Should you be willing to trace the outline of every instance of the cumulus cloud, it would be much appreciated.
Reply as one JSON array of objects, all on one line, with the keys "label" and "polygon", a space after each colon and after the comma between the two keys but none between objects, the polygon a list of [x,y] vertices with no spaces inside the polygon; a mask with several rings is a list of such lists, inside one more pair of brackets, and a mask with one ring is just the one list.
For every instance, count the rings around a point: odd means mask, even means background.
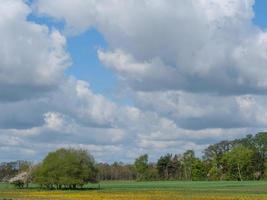
[{"label": "cumulus cloud", "polygon": [[[22,150],[27,149],[32,154],[16,155],[26,159],[39,158],[49,151],[62,146],[67,147],[88,148],[99,160],[103,160],[111,161],[118,158],[123,159],[130,162],[138,153],[150,152],[155,157],[158,150],[164,148],[164,152],[170,151],[180,154],[187,146],[196,150],[201,149],[211,142],[227,137],[232,138],[243,135],[244,132],[238,131],[230,131],[226,133],[224,130],[216,129],[197,131],[191,131],[178,127],[176,122],[168,117],[162,117],[152,110],[143,110],[130,106],[120,106],[109,101],[101,95],[92,93],[87,83],[71,79],[63,84],[58,91],[55,91],[47,97],[44,96],[41,100],[35,102],[36,106],[32,108],[29,104],[29,109],[20,114],[23,120],[23,116],[34,115],[32,118],[28,118],[27,121],[31,120],[31,126],[20,128],[15,128],[16,121],[13,121],[13,127],[7,127],[1,126],[0,134],[3,139],[2,148],[15,150],[19,145]],[[7,112],[17,116],[17,110],[7,110]],[[6,156],[2,154],[1,159],[5,159]],[[179,147],[178,149],[174,148],[176,143]],[[40,118],[40,121],[35,122],[36,118]],[[105,115],[99,115],[99,113],[105,113]],[[95,116],[96,108],[98,115]],[[112,157],[116,153],[116,158]],[[11,103],[15,105],[16,101]],[[39,110],[40,106],[43,110]],[[110,118],[107,118],[107,113]],[[124,151],[128,153],[123,154]]]},{"label": "cumulus cloud", "polygon": [[[145,0],[140,1],[130,0],[76,0],[38,0],[29,6],[21,0],[0,1],[0,48],[0,137],[0,160],[19,159],[39,160],[49,151],[62,147],[75,147],[86,148],[100,161],[108,161],[121,160],[131,162],[138,154],[149,153],[155,160],[160,153],[181,153],[187,149],[193,149],[200,153],[208,144],[225,139],[232,139],[267,127],[266,90],[267,32],[252,24],[254,0],[183,0],[179,1]],[[102,94],[96,94],[90,87],[90,83],[65,75],[65,70],[71,63],[71,58],[66,49],[68,37],[75,37],[91,28],[96,28],[108,42],[108,48],[97,50],[99,60],[116,74],[121,82],[122,93],[132,100],[133,105],[124,105],[110,100]],[[56,26],[52,28],[27,20],[29,14],[52,18],[63,21],[65,25],[65,32],[58,31]]]},{"label": "cumulus cloud", "polygon": [[1,40],[0,49],[0,91],[0,101],[6,101],[19,100],[33,96],[37,96],[41,93],[52,90],[56,87],[63,77],[63,72],[69,65],[69,57],[65,50],[66,40],[64,36],[57,31],[51,31],[46,26],[42,26],[31,22],[26,21],[26,17],[31,11],[29,7],[22,1],[6,0],[8,1],[1,1],[0,10],[1,15],[0,24],[0,36]]},{"label": "cumulus cloud", "polygon": [[[254,0],[228,0],[221,2],[212,0],[184,1],[172,2],[160,0],[156,1],[145,0],[136,2],[131,0],[127,1],[83,1],[83,6],[89,10],[80,9],[82,1],[73,4],[65,0],[50,1],[38,0],[37,11],[56,18],[65,20],[67,26],[79,31],[94,27],[101,32],[111,47],[111,52],[99,52],[99,58],[106,64],[111,67],[135,89],[142,90],[181,90],[195,92],[203,92],[225,94],[247,94],[251,93],[260,94],[266,94],[266,69],[265,64],[267,60],[266,53],[266,33],[252,24]],[[80,19],[78,24],[76,19]]]},{"label": "cumulus cloud", "polygon": [[264,102],[266,100],[266,96],[255,96],[251,95],[233,96],[223,96],[203,94],[199,94],[187,93],[179,91],[170,91],[166,92],[137,92],[134,97],[136,106],[143,110],[155,111],[161,115],[171,119],[175,121],[179,127],[194,130],[212,128],[239,128],[241,127],[246,128],[250,127],[257,128],[266,127],[267,123],[265,116],[266,116],[267,110],[265,107]]}]

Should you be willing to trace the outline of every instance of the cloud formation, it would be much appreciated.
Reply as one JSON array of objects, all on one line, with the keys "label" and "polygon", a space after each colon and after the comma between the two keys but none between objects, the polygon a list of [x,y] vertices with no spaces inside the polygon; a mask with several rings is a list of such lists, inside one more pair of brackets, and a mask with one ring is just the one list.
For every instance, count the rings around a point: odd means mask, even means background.
[{"label": "cloud formation", "polygon": [[69,56],[65,51],[66,39],[58,30],[51,31],[45,26],[26,21],[27,16],[30,14],[31,10],[23,1],[16,1],[8,0],[6,1],[1,1],[0,9],[1,13],[0,28],[1,29],[0,34],[1,40],[0,49],[0,91],[0,101],[13,101],[40,95],[40,94],[55,89],[63,77],[63,72],[69,65]]},{"label": "cloud formation", "polygon": [[202,92],[231,95],[238,94],[266,94],[267,84],[265,79],[267,71],[265,64],[267,60],[266,51],[266,44],[267,36],[266,32],[252,24],[254,0],[228,0],[221,2],[213,0],[203,1],[186,0],[174,2],[160,0],[154,1],[146,0],[137,2],[132,0],[124,1],[108,1],[104,0],[98,1],[79,1],[74,4],[68,0],[47,1],[39,0],[37,8],[39,12],[56,18],[65,20],[67,28],[75,30],[79,32],[94,27],[103,35],[110,45],[110,50],[106,52],[99,51],[99,58],[128,82],[131,87],[137,90],[182,90],[192,92]]},{"label": "cloud formation", "polygon": [[[2,41],[0,45],[0,108],[0,160],[21,159],[39,160],[49,151],[63,146],[88,148],[99,161],[109,161],[120,160],[129,162],[140,153],[149,153],[155,160],[159,153],[178,153],[191,148],[200,153],[208,144],[221,140],[239,137],[267,127],[267,109],[265,108],[267,84],[266,80],[267,44],[267,32],[252,24],[254,1],[250,0],[196,0],[169,1],[157,0],[98,0],[38,0],[29,6],[23,0],[0,0],[0,36]],[[68,37],[76,37],[91,28],[97,29],[108,42],[108,48],[98,50],[98,59],[117,75],[120,81],[121,93],[133,101],[133,105],[122,105],[118,102],[110,100],[102,94],[96,94],[90,87],[90,83],[65,75],[65,69],[71,65],[71,57],[66,49]],[[62,34],[56,26],[52,28],[27,19],[30,14],[64,21],[65,30]]]}]

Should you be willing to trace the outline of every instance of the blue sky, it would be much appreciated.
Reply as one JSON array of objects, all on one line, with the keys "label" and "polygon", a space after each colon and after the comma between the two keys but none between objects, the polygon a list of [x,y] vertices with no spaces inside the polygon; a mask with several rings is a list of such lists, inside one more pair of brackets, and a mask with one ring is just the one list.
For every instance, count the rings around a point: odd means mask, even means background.
[{"label": "blue sky", "polygon": [[100,49],[104,49],[108,48],[108,44],[103,37],[98,31],[94,29],[90,29],[90,30],[78,36],[75,36],[68,39],[68,46],[67,50],[71,55],[73,63],[73,67],[69,68],[66,73],[73,76],[77,77],[82,80],[88,81],[93,90],[103,94],[105,93],[108,94],[108,91],[112,89],[116,83],[116,76],[109,70],[102,65],[97,56],[97,51],[100,47]]},{"label": "blue sky", "polygon": [[259,0],[253,5],[254,0],[228,0],[218,1],[208,0],[164,1],[103,0],[99,1],[83,0],[79,1],[67,0],[7,0],[0,3],[0,68],[0,161],[23,159],[39,162],[48,152],[61,147],[83,148],[89,150],[99,161],[112,162],[116,160],[131,162],[140,154],[148,153],[152,160],[157,160],[158,156],[167,153],[181,153],[192,148],[198,155],[210,144],[223,140],[239,138],[251,133],[267,130],[267,77],[267,1]]},{"label": "blue sky", "polygon": [[255,14],[254,23],[264,28],[267,28],[267,2],[264,0],[256,0],[256,2],[254,6]]}]

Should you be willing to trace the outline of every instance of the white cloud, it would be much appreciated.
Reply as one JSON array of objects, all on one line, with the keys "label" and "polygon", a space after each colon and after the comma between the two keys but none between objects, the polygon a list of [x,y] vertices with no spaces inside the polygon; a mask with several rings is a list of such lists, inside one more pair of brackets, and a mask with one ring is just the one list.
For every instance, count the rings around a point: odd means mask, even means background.
[{"label": "white cloud", "polygon": [[164,117],[171,119],[180,127],[187,129],[195,130],[211,128],[222,128],[226,129],[231,128],[257,128],[266,127],[267,123],[263,116],[266,116],[267,111],[264,105],[266,100],[266,95],[261,95],[257,96],[253,95],[227,96],[189,93],[178,91],[169,91],[165,92],[136,92],[134,96],[136,106],[142,110],[153,111]]},{"label": "white cloud", "polygon": [[[66,21],[67,26],[77,30],[84,30],[94,27],[101,32],[110,45],[110,53],[99,51],[99,57],[104,63],[113,68],[124,81],[136,90],[182,90],[194,92],[209,92],[223,94],[233,94],[266,93],[266,83],[265,79],[267,71],[265,66],[266,60],[266,33],[252,24],[254,0],[234,0],[217,1],[213,0],[183,1],[172,2],[161,0],[154,1],[148,0],[138,2],[133,0],[123,1],[108,1],[104,0],[98,1],[87,0],[83,2],[83,6],[89,9],[78,11],[82,5],[82,1],[72,4],[65,0],[57,0],[55,5],[51,0],[39,0],[37,4],[38,12]],[[75,19],[80,19],[78,23]]]},{"label": "white cloud", "polygon": [[[223,1],[209,0],[183,0],[179,1],[145,0],[140,1],[130,0],[76,0],[39,0],[29,7],[21,0],[0,1],[0,90],[0,125],[1,147],[0,160],[17,159],[41,159],[47,152],[60,147],[79,147],[88,149],[101,161],[125,160],[130,161],[140,153],[149,153],[154,160],[160,153],[180,153],[187,149],[192,148],[199,152],[209,144],[224,139],[233,139],[267,127],[266,90],[267,33],[251,23],[253,17],[252,0],[227,0]],[[101,62],[115,72],[123,83],[124,94],[133,99],[133,105],[124,106],[92,91],[89,83],[63,74],[70,63],[70,57],[66,50],[68,34],[79,34],[91,28],[95,28],[102,34],[109,44],[108,49],[98,50],[98,56]],[[27,15],[32,14],[32,9],[35,9],[34,15],[48,16],[65,21],[66,32],[65,36],[57,30],[27,20]]]},{"label": "white cloud", "polygon": [[31,22],[26,21],[26,17],[31,11],[29,7],[21,1],[8,0],[6,1],[0,1],[0,11],[0,37],[2,42],[0,44],[0,91],[1,89],[0,100],[6,101],[23,99],[33,96],[37,96],[44,92],[54,89],[63,78],[63,72],[69,64],[69,57],[65,50],[66,41],[64,36],[57,31],[50,31],[46,26],[42,26]]}]

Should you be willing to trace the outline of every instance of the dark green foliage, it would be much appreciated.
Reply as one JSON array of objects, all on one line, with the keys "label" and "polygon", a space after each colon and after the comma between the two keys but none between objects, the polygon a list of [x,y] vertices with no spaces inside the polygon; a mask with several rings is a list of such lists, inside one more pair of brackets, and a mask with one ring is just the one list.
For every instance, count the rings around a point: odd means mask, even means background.
[{"label": "dark green foliage", "polygon": [[262,132],[255,135],[256,136],[249,135],[244,138],[231,141],[222,141],[216,144],[211,145],[206,149],[204,151],[203,159],[196,158],[194,152],[191,150],[186,151],[183,155],[177,155],[173,156],[169,154],[160,157],[157,163],[158,174],[160,179],[167,180],[258,180],[267,178],[267,133]]},{"label": "dark green foliage", "polygon": [[63,187],[68,188],[74,189],[78,187],[83,187],[83,185],[89,182],[96,182],[97,171],[95,166],[95,162],[92,156],[88,154],[88,152],[84,150],[66,149],[62,148],[54,152],[49,153],[40,165],[36,167],[33,174],[34,182],[38,183],[42,186],[49,188],[55,188],[59,189]]},{"label": "dark green foliage", "polygon": [[165,155],[160,157],[157,163],[157,167],[160,179],[165,180],[203,180],[207,179],[207,171],[205,163],[201,160],[195,157],[194,151],[190,150],[187,150],[182,156],[180,155],[175,155],[173,156],[170,154]]},{"label": "dark green foliage", "polygon": [[16,181],[15,180],[12,184],[17,188],[21,188],[20,189],[24,187],[25,183],[23,181],[19,180]]},{"label": "dark green foliage", "polygon": [[151,180],[151,181],[160,179],[158,177],[158,172],[156,167],[155,164],[151,163],[150,162],[147,173],[146,174],[146,180]]},{"label": "dark green foliage", "polygon": [[169,180],[172,176],[175,171],[176,166],[174,165],[172,155],[170,154],[166,154],[168,155],[162,156],[160,157],[157,163],[157,170],[158,168],[159,177],[162,179]]},{"label": "dark green foliage", "polygon": [[254,136],[248,135],[244,138],[231,141],[223,141],[219,143],[210,146],[204,151],[204,155],[203,160],[207,163],[208,175],[209,180],[240,180],[244,179],[249,180],[257,180],[264,179],[266,172],[266,167],[265,163],[267,159],[267,132],[261,132]]},{"label": "dark green foliage", "polygon": [[145,154],[143,155],[142,155],[137,158],[136,159],[134,164],[137,174],[138,181],[139,180],[147,180],[148,178],[148,171],[149,167],[148,160],[148,156],[149,155]]},{"label": "dark green foliage", "polygon": [[196,159],[193,161],[192,168],[192,180],[198,180],[196,181],[203,180],[207,180],[207,173],[208,175],[207,169],[205,164],[202,160],[198,159]]},{"label": "dark green foliage", "polygon": [[[233,142],[229,141],[221,141],[221,142],[209,146],[208,148],[204,150],[204,154],[203,158],[206,162],[208,168],[212,170],[213,175],[218,174],[216,175],[220,174],[223,167],[222,158],[224,154],[230,150],[233,146]],[[216,171],[215,169],[216,167]],[[217,180],[217,177],[216,178]]]}]

